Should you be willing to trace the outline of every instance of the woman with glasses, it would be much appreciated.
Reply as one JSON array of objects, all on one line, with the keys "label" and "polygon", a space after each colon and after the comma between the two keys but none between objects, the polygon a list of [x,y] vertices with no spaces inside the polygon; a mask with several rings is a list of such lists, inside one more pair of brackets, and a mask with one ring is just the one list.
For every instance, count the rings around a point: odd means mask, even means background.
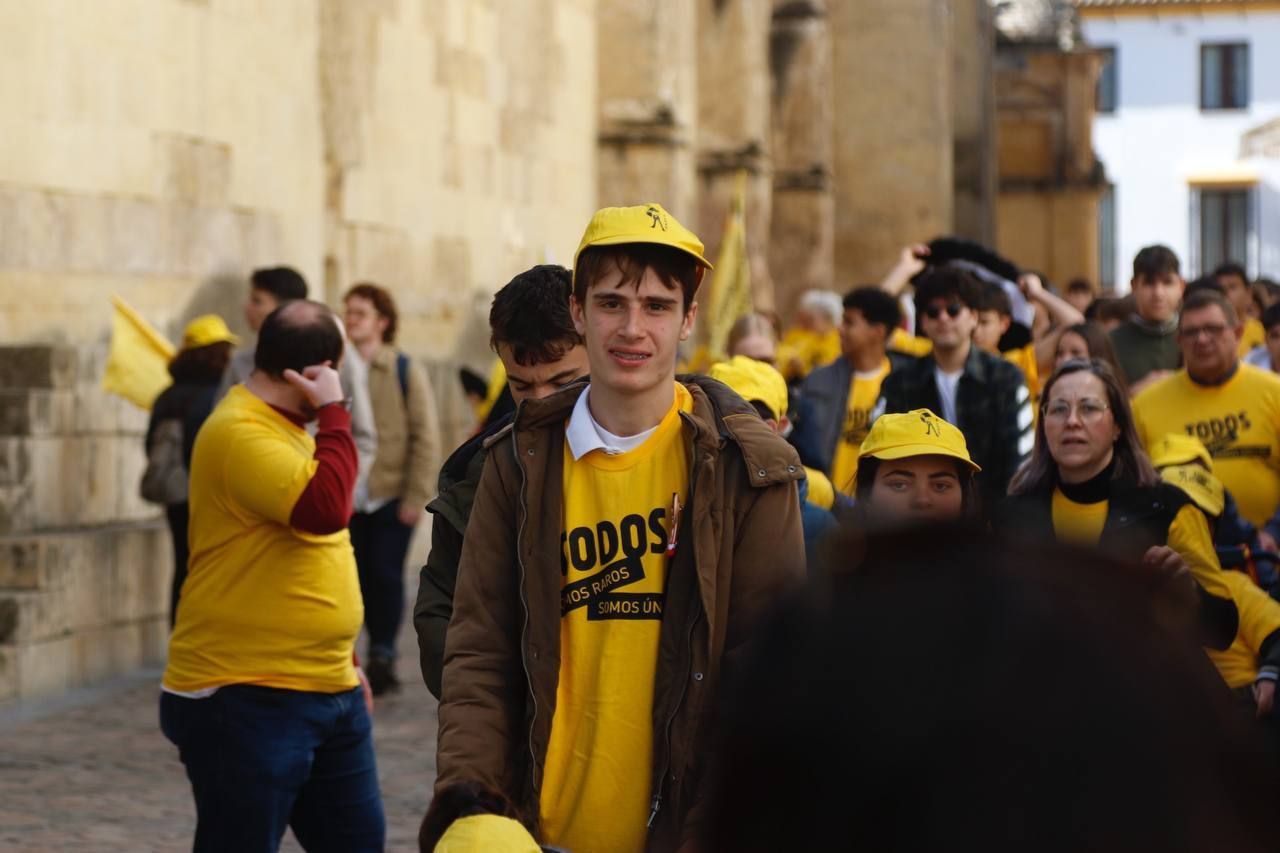
[{"label": "woman with glasses", "polygon": [[1205,516],[1182,491],[1162,481],[1140,445],[1126,394],[1112,369],[1104,361],[1076,359],[1060,364],[1044,387],[1032,456],[1010,482],[1009,497],[995,517],[998,532],[1036,540],[1049,538],[1085,547],[1094,547],[1139,564],[1159,583],[1197,592],[1202,644],[1218,649],[1228,648],[1235,636],[1239,616],[1219,566]]}]

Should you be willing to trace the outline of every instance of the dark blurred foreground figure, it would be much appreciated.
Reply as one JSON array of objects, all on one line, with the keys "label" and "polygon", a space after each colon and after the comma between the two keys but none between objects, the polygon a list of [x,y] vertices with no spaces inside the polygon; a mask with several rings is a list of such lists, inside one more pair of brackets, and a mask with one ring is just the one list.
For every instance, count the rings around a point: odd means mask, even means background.
[{"label": "dark blurred foreground figure", "polygon": [[855,536],[842,550],[894,555],[843,578],[827,607],[796,606],[763,633],[754,667],[722,707],[726,732],[715,802],[702,849],[736,851],[914,851],[977,848],[990,851],[1270,850],[1275,848],[1278,782],[1246,720],[1233,710],[1231,695],[1192,643],[1167,631],[1142,570],[1094,554],[1055,546],[1008,546],[956,529],[931,527],[858,543]]}]

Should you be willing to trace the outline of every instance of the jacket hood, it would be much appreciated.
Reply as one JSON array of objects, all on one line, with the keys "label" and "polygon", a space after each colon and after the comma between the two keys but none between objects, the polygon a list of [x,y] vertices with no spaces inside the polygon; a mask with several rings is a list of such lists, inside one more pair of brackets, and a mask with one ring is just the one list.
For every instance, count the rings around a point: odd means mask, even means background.
[{"label": "jacket hood", "polygon": [[[675,380],[685,386],[693,400],[693,411],[685,417],[694,429],[695,451],[717,453],[728,443],[733,443],[740,449],[752,486],[759,487],[800,480],[804,475],[798,454],[789,444],[765,424],[753,407],[726,385],[705,375],[678,375]],[[497,431],[483,442],[487,449],[514,431],[529,431],[563,426],[590,381],[582,381],[571,385],[543,399],[523,401],[517,410],[513,423]]]}]

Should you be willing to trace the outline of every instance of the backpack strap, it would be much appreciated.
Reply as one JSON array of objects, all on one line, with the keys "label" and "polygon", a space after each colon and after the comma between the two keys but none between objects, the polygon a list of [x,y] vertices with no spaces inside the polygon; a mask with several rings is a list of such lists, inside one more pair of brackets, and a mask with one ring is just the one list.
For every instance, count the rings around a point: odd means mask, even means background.
[{"label": "backpack strap", "polygon": [[408,372],[410,363],[407,355],[403,353],[398,353],[396,363],[397,376],[402,395],[406,403],[408,402]]}]

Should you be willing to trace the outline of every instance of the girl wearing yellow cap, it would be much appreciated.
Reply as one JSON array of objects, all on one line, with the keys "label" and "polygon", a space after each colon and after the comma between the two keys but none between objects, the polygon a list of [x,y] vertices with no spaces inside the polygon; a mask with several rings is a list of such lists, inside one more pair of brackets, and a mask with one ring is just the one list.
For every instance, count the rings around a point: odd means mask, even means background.
[{"label": "girl wearing yellow cap", "polygon": [[1104,361],[1077,359],[1060,364],[1044,386],[1032,455],[1010,482],[1010,496],[995,515],[996,532],[1039,540],[1051,539],[1101,549],[1141,565],[1177,595],[1195,588],[1203,645],[1225,649],[1236,636],[1238,613],[1216,557],[1206,517],[1183,491],[1162,481],[1140,445],[1127,395],[1112,369]]},{"label": "girl wearing yellow cap", "polygon": [[882,415],[875,420],[860,450],[854,490],[857,508],[869,527],[878,528],[957,521],[978,518],[980,507],[974,476],[980,469],[970,458],[964,436],[959,429],[927,409],[919,409],[907,413]]}]

